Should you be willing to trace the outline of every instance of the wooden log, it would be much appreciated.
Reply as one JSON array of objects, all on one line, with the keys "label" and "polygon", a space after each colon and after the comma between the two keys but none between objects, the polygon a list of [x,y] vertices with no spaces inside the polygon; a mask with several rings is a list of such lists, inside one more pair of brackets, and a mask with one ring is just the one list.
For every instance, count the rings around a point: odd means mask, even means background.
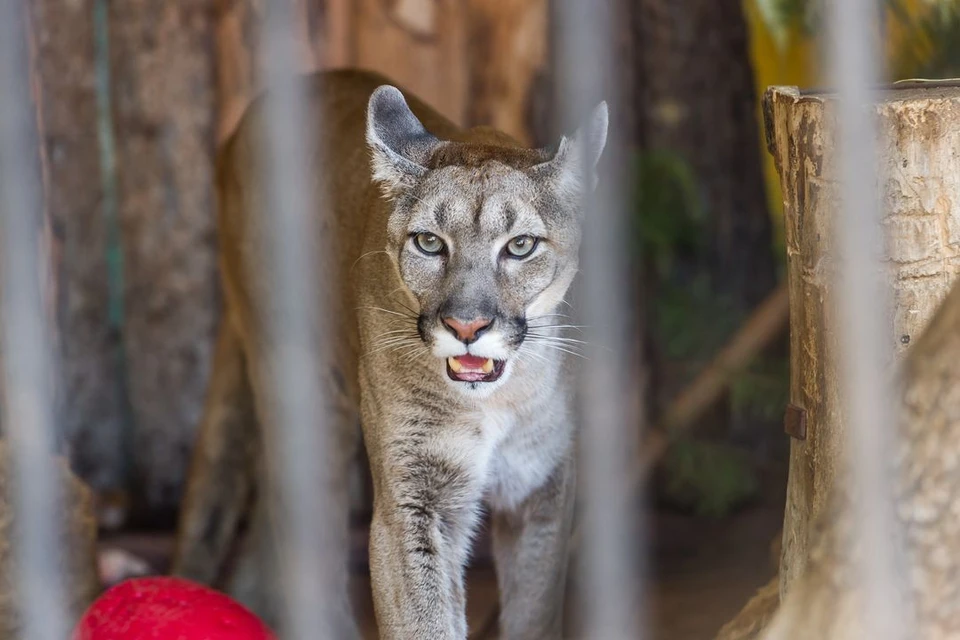
[{"label": "wooden log", "polygon": [[101,171],[101,149],[98,140],[102,122],[98,121],[94,0],[65,3],[54,0],[37,0],[29,4],[33,87],[38,119],[48,233],[49,279],[51,326],[56,326],[56,352],[62,367],[60,377],[63,407],[63,436],[71,462],[82,478],[96,490],[118,490],[125,480],[121,444],[124,421],[116,363],[118,336],[111,329],[108,283],[106,206],[109,201]]},{"label": "wooden log", "polygon": [[[839,377],[839,346],[833,332],[833,274],[834,226],[840,209],[833,160],[833,137],[829,134],[834,99],[828,94],[799,92],[796,88],[776,87],[766,93],[764,105],[768,143],[780,173],[784,202],[790,297],[791,402],[805,415],[806,436],[792,441],[781,562],[781,596],[787,596],[806,567],[811,548],[811,524],[823,513],[840,466],[844,438]],[[883,92],[878,103],[864,109],[864,117],[876,117],[879,134],[878,171],[883,220],[888,239],[885,251],[885,270],[894,310],[889,335],[898,361],[922,333],[960,270],[960,203],[956,198],[960,185],[960,88],[931,86],[895,88]]]},{"label": "wooden log", "polygon": [[[906,614],[907,637],[920,640],[948,638],[960,636],[960,610],[957,599],[957,577],[960,573],[960,551],[957,534],[960,529],[960,514],[956,502],[956,490],[960,483],[960,463],[956,457],[960,446],[960,282],[956,283],[920,338],[915,338],[899,373],[901,396],[893,455],[885,467],[894,481],[892,513],[896,514],[901,534],[897,539],[905,545],[905,566],[899,567],[896,595]],[[819,511],[810,534],[805,572],[795,578],[765,638],[782,640],[856,640],[869,637],[869,627],[862,616],[864,600],[857,564],[863,559],[864,547],[857,544],[854,505],[858,499],[850,479],[843,469],[832,487],[825,507]],[[936,179],[938,173],[930,172],[930,179]]]},{"label": "wooden log", "polygon": [[129,395],[134,421],[133,451],[138,495],[134,504],[153,515],[164,511],[171,516],[178,505],[190,447],[201,412],[218,319],[219,284],[216,271],[213,178],[216,115],[213,47],[215,10],[213,0],[170,2],[163,0],[129,0],[109,3],[111,81],[117,165],[118,208],[123,248],[123,334]]}]

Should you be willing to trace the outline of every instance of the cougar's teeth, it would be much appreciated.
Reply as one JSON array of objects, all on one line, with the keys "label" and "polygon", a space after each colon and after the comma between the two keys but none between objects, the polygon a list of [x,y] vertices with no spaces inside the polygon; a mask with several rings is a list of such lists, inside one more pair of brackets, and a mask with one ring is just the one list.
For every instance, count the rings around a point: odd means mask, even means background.
[{"label": "cougar's teeth", "polygon": [[494,367],[494,361],[488,358],[483,362],[482,369],[483,373],[488,374],[492,372]]},{"label": "cougar's teeth", "polygon": [[454,373],[460,373],[462,369],[462,366],[458,360],[451,356],[448,360],[448,365]]}]

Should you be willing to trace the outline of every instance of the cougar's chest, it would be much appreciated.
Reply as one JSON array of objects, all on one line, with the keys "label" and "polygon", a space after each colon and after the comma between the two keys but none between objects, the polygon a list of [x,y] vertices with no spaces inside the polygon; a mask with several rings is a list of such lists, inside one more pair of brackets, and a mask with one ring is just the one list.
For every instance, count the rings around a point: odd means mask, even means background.
[{"label": "cougar's chest", "polygon": [[566,451],[561,442],[566,439],[553,431],[546,422],[533,421],[527,416],[512,415],[509,421],[501,416],[489,418],[489,427],[501,429],[499,438],[492,449],[486,469],[485,499],[494,507],[500,509],[513,509],[544,483],[555,468],[559,459]]}]

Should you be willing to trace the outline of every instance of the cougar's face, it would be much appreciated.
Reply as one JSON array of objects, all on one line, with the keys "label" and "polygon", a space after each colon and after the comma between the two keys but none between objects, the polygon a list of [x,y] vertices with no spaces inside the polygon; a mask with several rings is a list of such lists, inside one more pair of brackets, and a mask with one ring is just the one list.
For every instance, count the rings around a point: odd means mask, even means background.
[{"label": "cougar's face", "polygon": [[[561,324],[555,313],[577,271],[580,236],[580,174],[568,143],[562,143],[556,153],[439,141],[426,132],[406,106],[398,91],[381,89],[372,97],[368,123],[368,136],[373,152],[374,177],[394,203],[388,224],[388,253],[394,260],[404,285],[417,304],[417,332],[449,382],[466,392],[486,394],[506,382],[517,359],[527,354],[532,358],[551,325]],[[606,113],[604,109],[597,125],[605,139]]]},{"label": "cougar's face", "polygon": [[403,206],[398,206],[390,223],[391,254],[396,256],[401,278],[419,303],[418,333],[445,368],[447,377],[454,382],[487,384],[504,379],[512,359],[523,353],[526,339],[557,319],[549,316],[565,294],[576,271],[580,225],[527,175],[493,160],[479,167],[448,166],[429,173]]}]

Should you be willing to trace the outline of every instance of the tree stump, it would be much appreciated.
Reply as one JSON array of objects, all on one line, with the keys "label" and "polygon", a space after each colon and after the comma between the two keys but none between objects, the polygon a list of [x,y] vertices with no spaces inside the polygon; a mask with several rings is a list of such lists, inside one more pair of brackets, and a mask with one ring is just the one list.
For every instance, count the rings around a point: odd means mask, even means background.
[{"label": "tree stump", "polygon": [[[960,600],[958,596],[960,568],[960,511],[956,506],[956,491],[960,483],[960,337],[960,283],[956,284],[928,327],[908,353],[900,373],[902,400],[898,408],[899,421],[892,458],[887,465],[894,482],[893,506],[906,549],[907,566],[902,568],[897,594],[906,615],[905,626],[910,639],[937,640],[960,636]],[[835,483],[826,508],[819,513],[810,534],[805,574],[796,577],[765,638],[809,640],[857,640],[871,636],[862,614],[863,596],[855,563],[862,560],[862,546],[857,544],[853,505],[857,500],[852,483],[844,479]]]},{"label": "tree stump", "polygon": [[[785,598],[805,571],[811,548],[811,525],[824,511],[842,461],[844,434],[837,337],[831,333],[834,274],[830,258],[835,246],[834,225],[840,208],[831,133],[834,98],[828,94],[803,92],[791,87],[778,87],[769,90],[763,100],[769,149],[775,158],[783,190],[790,307],[791,403],[785,423],[792,440],[780,573],[781,598]],[[883,91],[878,103],[864,108],[864,117],[876,117],[879,135],[877,172],[883,223],[887,237],[885,270],[893,307],[889,336],[899,361],[921,335],[960,271],[960,155],[960,88],[933,85],[920,87],[896,87]]]}]

